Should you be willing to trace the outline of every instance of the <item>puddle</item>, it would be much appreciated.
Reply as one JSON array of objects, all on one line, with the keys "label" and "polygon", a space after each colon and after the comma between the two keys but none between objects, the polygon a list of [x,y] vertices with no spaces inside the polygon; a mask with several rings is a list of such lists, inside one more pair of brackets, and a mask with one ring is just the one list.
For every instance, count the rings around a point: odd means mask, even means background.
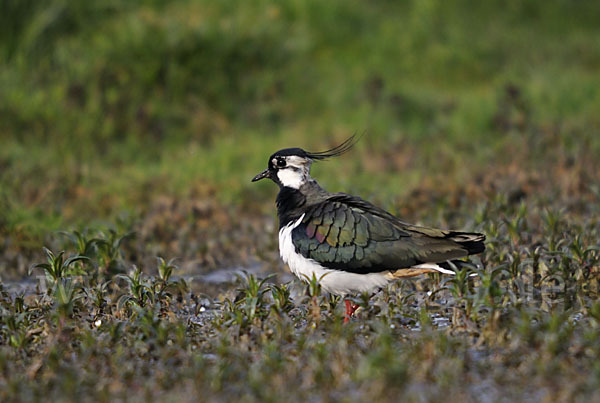
[{"label": "puddle", "polygon": [[262,265],[258,264],[253,264],[255,265],[240,267],[242,266],[214,270],[205,274],[194,275],[183,277],[187,282],[198,282],[212,284],[223,284],[235,282],[239,276],[243,277],[247,274],[252,274],[256,275],[259,274],[263,275]]},{"label": "puddle", "polygon": [[[442,329],[447,327],[450,326],[450,318],[444,316],[439,314],[434,314],[429,315],[432,325],[438,329]],[[415,325],[409,329],[416,332],[421,331],[421,325],[418,321]]]},{"label": "puddle", "polygon": [[[14,281],[0,282],[4,289],[6,291],[13,295],[19,295],[21,294],[28,295],[37,293],[37,289],[40,284],[37,279],[24,279],[26,280]],[[39,287],[40,289],[44,289],[43,287]]]}]

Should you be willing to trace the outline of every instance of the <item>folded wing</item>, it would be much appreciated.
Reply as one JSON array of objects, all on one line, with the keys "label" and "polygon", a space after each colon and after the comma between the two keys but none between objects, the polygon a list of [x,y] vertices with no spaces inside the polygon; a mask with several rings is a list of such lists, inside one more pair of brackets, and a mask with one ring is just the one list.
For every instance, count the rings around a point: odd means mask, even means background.
[{"label": "folded wing", "polygon": [[328,268],[357,273],[368,273],[407,268],[424,263],[438,263],[484,251],[485,236],[481,234],[451,231],[414,226],[402,222],[392,215],[359,198],[344,194],[335,194],[326,200],[309,208],[302,221],[292,232],[292,240],[297,252],[318,262]]}]

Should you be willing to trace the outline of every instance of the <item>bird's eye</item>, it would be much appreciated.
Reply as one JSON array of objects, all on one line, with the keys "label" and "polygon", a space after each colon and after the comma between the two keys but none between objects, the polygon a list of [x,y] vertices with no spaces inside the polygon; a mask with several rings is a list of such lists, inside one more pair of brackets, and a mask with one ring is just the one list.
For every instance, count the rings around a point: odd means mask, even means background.
[{"label": "bird's eye", "polygon": [[281,158],[277,158],[276,163],[277,166],[280,167],[285,167],[286,165],[286,161],[285,159],[280,157]]}]

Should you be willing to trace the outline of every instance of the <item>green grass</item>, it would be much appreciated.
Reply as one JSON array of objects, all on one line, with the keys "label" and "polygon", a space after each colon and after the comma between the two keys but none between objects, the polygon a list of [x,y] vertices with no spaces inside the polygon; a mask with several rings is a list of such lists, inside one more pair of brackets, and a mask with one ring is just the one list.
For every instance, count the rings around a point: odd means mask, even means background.
[{"label": "green grass", "polygon": [[[472,170],[484,169],[490,158],[507,163],[497,149],[515,138],[545,136],[544,131],[558,132],[557,139],[584,141],[591,151],[599,151],[597,111],[600,107],[597,72],[600,62],[599,34],[595,17],[599,13],[593,2],[529,2],[527,6],[516,3],[441,2],[433,1],[398,4],[351,2],[264,2],[240,5],[219,1],[162,3],[148,2],[100,3],[47,1],[6,3],[3,24],[0,107],[2,146],[3,219],[11,228],[25,222],[37,242],[41,233],[65,225],[80,224],[100,215],[109,219],[123,210],[136,211],[145,186],[154,186],[157,176],[169,183],[155,192],[182,195],[198,181],[216,185],[224,203],[239,201],[250,191],[246,179],[263,166],[268,155],[279,147],[294,145],[317,149],[331,145],[355,132],[369,133],[352,158],[363,160],[394,145],[411,147],[416,162],[403,171],[377,171],[377,187],[371,185],[370,175],[360,175],[365,163],[345,168],[347,175],[330,175],[332,186],[354,186],[355,190],[369,194],[388,182],[385,200],[415,188],[424,174],[463,174],[461,166],[467,158]],[[85,203],[100,207],[87,212],[77,204],[79,186],[92,198]],[[48,191],[43,201],[31,194]]]},{"label": "green grass", "polygon": [[[230,400],[244,394],[248,400],[363,400],[521,399],[598,399],[598,256],[600,144],[600,8],[595,1],[337,1],[119,1],[7,0],[0,5],[0,274],[0,396],[1,400],[150,398]],[[342,327],[340,302],[298,282],[288,284],[278,255],[273,183],[249,183],[275,150],[296,145],[313,151],[332,147],[354,133],[365,134],[349,155],[313,166],[313,174],[326,189],[359,194],[413,223],[486,232],[489,242],[478,277],[428,278],[398,283],[369,300],[356,296],[363,308],[356,321]],[[44,287],[20,291],[32,264],[45,261],[42,247],[89,255],[90,261],[72,263]],[[198,277],[214,270],[240,266],[259,271],[236,284],[206,284]],[[58,232],[76,229],[90,239],[87,250]],[[158,269],[155,256],[176,257],[179,268],[169,277],[164,260]],[[281,277],[260,283],[271,272]]]}]

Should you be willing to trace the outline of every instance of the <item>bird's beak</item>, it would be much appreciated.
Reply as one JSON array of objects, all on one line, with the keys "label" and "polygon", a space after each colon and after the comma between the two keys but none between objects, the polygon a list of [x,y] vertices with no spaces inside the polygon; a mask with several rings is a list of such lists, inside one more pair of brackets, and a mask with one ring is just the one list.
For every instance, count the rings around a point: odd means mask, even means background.
[{"label": "bird's beak", "polygon": [[255,176],[252,180],[252,182],[255,182],[260,180],[266,178],[270,177],[270,173],[268,169],[265,169],[265,170]]}]

